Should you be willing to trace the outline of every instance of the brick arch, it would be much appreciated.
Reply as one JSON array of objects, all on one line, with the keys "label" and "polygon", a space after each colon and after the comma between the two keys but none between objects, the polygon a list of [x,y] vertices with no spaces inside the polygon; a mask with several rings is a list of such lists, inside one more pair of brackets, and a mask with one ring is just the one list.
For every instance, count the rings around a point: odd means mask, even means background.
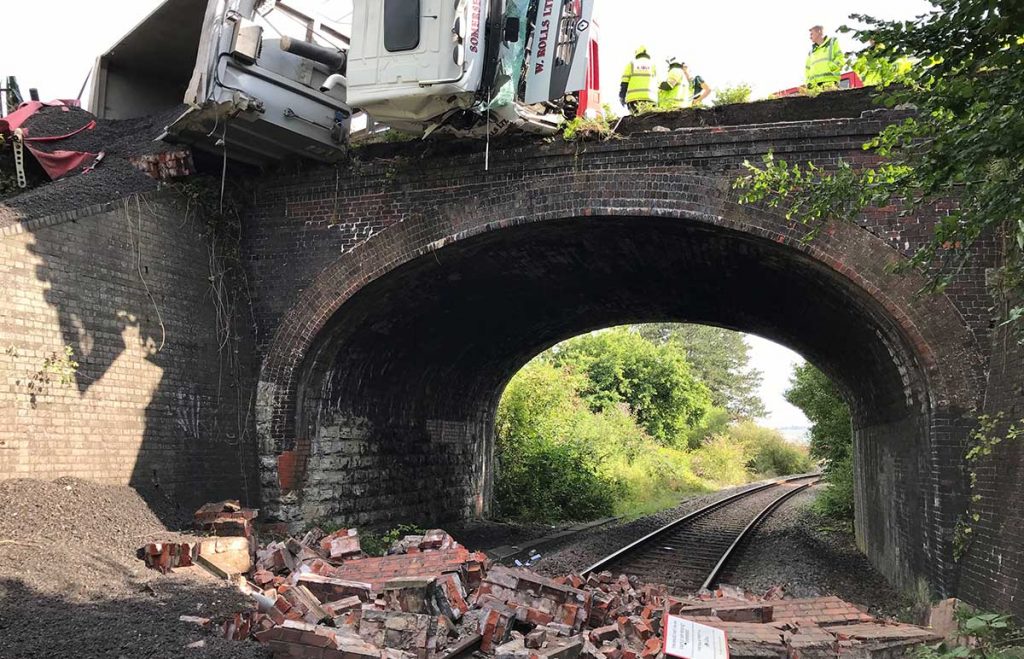
[{"label": "brick arch", "polygon": [[[777,246],[776,257],[817,270],[896,329],[887,340],[894,351],[906,353],[899,367],[904,378],[918,388],[907,393],[907,405],[920,407],[922,415],[886,432],[923,435],[928,449],[910,457],[922,463],[914,469],[918,493],[898,511],[882,511],[881,518],[910,519],[914,513],[929,519],[909,534],[924,534],[926,538],[894,538],[898,530],[865,523],[858,526],[869,548],[896,543],[904,550],[877,549],[876,564],[894,578],[904,578],[914,561],[928,563],[935,583],[948,583],[944,529],[929,520],[949,517],[949,508],[956,505],[948,481],[955,476],[956,464],[946,465],[931,444],[947,437],[939,428],[950,425],[961,410],[970,409],[978,398],[981,359],[973,335],[950,300],[943,296],[916,297],[923,278],[912,274],[896,276],[887,267],[902,257],[876,235],[851,224],[832,224],[817,239],[806,243],[804,229],[768,210],[740,205],[730,198],[729,179],[700,176],[678,167],[646,169],[638,180],[636,171],[612,170],[581,172],[551,180],[528,179],[470,200],[469,205],[450,203],[429,217],[408,217],[346,253],[320,272],[286,313],[268,351],[260,377],[260,416],[258,421],[267,509],[284,519],[332,513],[330,509],[310,508],[304,497],[314,486],[322,495],[332,484],[307,482],[303,469],[311,439],[295,427],[302,408],[300,385],[309,367],[337,347],[321,342],[330,324],[346,321],[345,305],[362,291],[409,266],[426,263],[480,240],[496,241],[514,232],[572,222],[581,232],[602,222],[645,220],[745,237],[762,244]],[[546,343],[525,347],[484,384],[494,399],[515,367]],[[867,453],[859,458],[873,468],[890,458],[873,454],[869,437],[878,424],[863,429]],[[916,543],[925,547],[925,556],[916,556],[906,549]],[[869,507],[888,505],[876,498],[866,501]],[[955,443],[955,433],[948,433],[949,441]],[[907,510],[922,505],[925,511]],[[371,516],[351,520],[372,521]],[[444,428],[431,430],[441,436]]]},{"label": "brick arch", "polygon": [[[966,404],[976,399],[980,386],[977,359],[969,359],[967,368],[943,369],[943,362],[963,365],[977,345],[956,307],[942,294],[919,299],[917,292],[926,284],[923,278],[913,273],[894,275],[887,270],[902,257],[873,234],[848,224],[835,223],[810,242],[805,229],[772,211],[739,204],[729,198],[727,180],[653,169],[644,182],[643,197],[626,192],[636,185],[636,172],[624,170],[576,174],[570,181],[529,181],[468,207],[451,203],[445,212],[430,218],[409,218],[359,245],[323,270],[286,314],[266,354],[259,381],[265,400],[272,400],[272,414],[264,414],[260,429],[263,450],[287,446],[288,414],[293,413],[295,374],[320,331],[341,306],[362,287],[401,265],[473,236],[525,224],[574,217],[648,216],[694,222],[744,232],[773,241],[808,256],[843,277],[878,303],[901,329],[926,370],[932,395],[945,404]],[[954,347],[966,350],[968,354],[955,354]]]}]

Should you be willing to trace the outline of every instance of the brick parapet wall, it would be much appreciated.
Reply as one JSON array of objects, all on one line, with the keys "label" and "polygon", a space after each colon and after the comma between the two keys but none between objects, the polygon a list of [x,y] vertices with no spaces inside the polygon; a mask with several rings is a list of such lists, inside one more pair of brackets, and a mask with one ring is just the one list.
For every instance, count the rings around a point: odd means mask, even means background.
[{"label": "brick parapet wall", "polygon": [[[208,279],[210,272],[208,245],[197,223],[185,217],[184,204],[172,193],[153,194],[6,226],[0,239],[0,289],[7,291],[0,320],[0,478],[52,478],[74,476],[109,484],[132,485],[151,496],[169,497],[187,510],[209,499],[246,497],[255,502],[258,494],[251,420],[251,404],[253,388],[251,350],[243,347],[233,367],[222,357],[214,326],[217,321]],[[69,345],[79,366],[62,385],[59,372],[46,373],[45,360],[61,355]]]},{"label": "brick parapet wall", "polygon": [[[367,148],[352,166],[267,178],[259,184],[248,229],[247,254],[260,299],[257,307],[262,350],[278,328],[280,317],[303,286],[341,255],[400,222],[429,220],[431,213],[463,201],[470,210],[484,200],[491,205],[521,193],[535,180],[611,169],[637,172],[639,185],[636,204],[638,211],[659,201],[644,198],[642,183],[670,179],[684,170],[722,179],[718,184],[728,189],[747,161],[757,164],[769,151],[791,162],[811,162],[820,167],[833,167],[841,160],[867,165],[876,162],[861,146],[894,119],[889,113],[869,111],[865,118],[809,121],[796,123],[685,129],[666,133],[652,133],[599,143],[535,145],[492,151],[489,171],[485,172],[482,146],[452,156],[415,143],[407,147]],[[950,210],[941,206],[925,210],[912,217],[900,217],[894,208],[865,213],[856,224],[882,238],[902,255],[913,255],[930,237],[935,221]],[[991,322],[984,273],[996,259],[989,243],[979,246],[979,258],[955,280],[948,292],[982,345],[987,345]],[[580,190],[579,194],[595,196],[594,191]],[[282,278],[276,273],[287,270],[290,276]]]}]

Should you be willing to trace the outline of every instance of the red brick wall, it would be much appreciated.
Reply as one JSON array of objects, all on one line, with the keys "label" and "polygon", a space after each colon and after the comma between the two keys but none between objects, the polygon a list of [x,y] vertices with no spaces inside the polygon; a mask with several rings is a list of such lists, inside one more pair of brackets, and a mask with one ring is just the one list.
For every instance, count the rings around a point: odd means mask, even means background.
[{"label": "red brick wall", "polygon": [[[268,178],[261,183],[248,224],[247,254],[258,297],[256,311],[261,339],[260,420],[264,492],[269,513],[294,520],[313,515],[384,522],[397,511],[431,519],[463,515],[485,500],[495,466],[489,461],[490,423],[501,388],[518,367],[538,351],[575,333],[616,323],[670,319],[709,322],[761,334],[795,348],[839,380],[856,411],[858,444],[876,468],[861,471],[860,496],[872,505],[857,520],[862,539],[875,564],[896,581],[924,573],[944,593],[956,588],[949,533],[962,501],[961,453],[966,429],[958,419],[982,398],[988,342],[983,259],[942,296],[918,296],[923,277],[893,275],[891,266],[921,246],[943,206],[903,219],[892,209],[866,215],[857,225],[836,225],[808,244],[803,229],[770,210],[738,206],[730,186],[745,160],[757,161],[766,153],[828,167],[842,159],[863,160],[861,145],[890,119],[871,113],[863,118],[650,133],[598,144],[494,148],[489,172],[483,171],[483,154],[465,145],[392,145],[361,151],[352,167]],[[444,425],[469,451],[438,441],[429,429]],[[288,474],[277,471],[279,454],[289,460]],[[355,462],[337,457],[346,450],[359,454]]]},{"label": "red brick wall", "polygon": [[[227,497],[255,499],[259,491],[254,466],[252,410],[251,350],[243,348],[233,365],[219,349],[210,286],[209,248],[196,223],[171,196],[153,196],[5,226],[0,237],[0,290],[5,291],[0,320],[0,478],[51,478],[73,476],[111,484],[130,484],[153,496],[169,496],[187,511],[207,500]],[[45,384],[44,360],[62,352],[69,345],[80,366],[66,385],[55,375]]]}]

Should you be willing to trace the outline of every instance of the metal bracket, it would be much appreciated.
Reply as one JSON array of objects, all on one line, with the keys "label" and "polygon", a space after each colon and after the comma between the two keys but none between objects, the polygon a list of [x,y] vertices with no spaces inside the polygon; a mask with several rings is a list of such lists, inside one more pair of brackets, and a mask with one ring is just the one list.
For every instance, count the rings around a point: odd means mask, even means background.
[{"label": "metal bracket", "polygon": [[283,113],[286,118],[294,119],[325,130],[329,132],[333,130],[333,127],[328,127],[306,118],[302,117],[297,114],[290,108],[286,108]]},{"label": "metal bracket", "polygon": [[18,128],[14,132],[13,149],[18,187],[23,189],[27,187],[27,178],[25,173],[24,158],[24,150],[22,129]]}]

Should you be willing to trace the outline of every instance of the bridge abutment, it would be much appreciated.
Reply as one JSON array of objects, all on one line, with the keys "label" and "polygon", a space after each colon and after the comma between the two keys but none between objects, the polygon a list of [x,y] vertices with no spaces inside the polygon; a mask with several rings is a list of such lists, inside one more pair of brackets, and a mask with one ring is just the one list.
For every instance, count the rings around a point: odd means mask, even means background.
[{"label": "bridge abutment", "polygon": [[[919,295],[922,277],[890,270],[926,242],[941,209],[902,218],[893,208],[871,211],[854,224],[833,224],[809,242],[805,228],[770,210],[738,205],[730,186],[745,160],[756,161],[767,153],[828,168],[842,158],[858,164],[871,160],[860,145],[884,127],[887,115],[872,111],[863,116],[638,134],[602,144],[509,146],[492,153],[490,170],[464,145],[387,145],[378,159],[364,152],[353,167],[265,177],[256,189],[243,243],[255,318],[258,384],[241,377],[236,396],[243,411],[250,396],[256,401],[254,415],[234,414],[246,426],[219,445],[186,442],[187,411],[215,395],[216,344],[191,329],[162,379],[169,387],[149,405],[120,388],[110,389],[117,411],[69,400],[49,403],[51,413],[88,413],[91,426],[130,435],[129,410],[146,416],[138,435],[158,438],[140,463],[147,479],[154,464],[196,496],[245,484],[251,457],[239,454],[238,440],[256,435],[264,515],[295,526],[322,519],[364,525],[408,521],[434,522],[486,514],[493,475],[493,414],[504,384],[532,356],[567,337],[614,324],[655,321],[708,323],[762,335],[798,351],[836,380],[854,411],[857,456],[858,538],[873,563],[897,584],[925,577],[939,593],[962,593],[970,602],[1021,612],[1023,493],[1020,448],[1008,443],[980,468],[975,541],[958,563],[953,556],[953,531],[968,502],[964,452],[974,409],[1020,417],[1022,352],[1010,338],[992,330],[984,273],[997,257],[989,244],[943,294]],[[69,313],[53,322],[53,340],[70,338],[112,299],[122,299],[151,339],[157,331],[141,284],[106,275],[102,291],[91,290],[89,277],[63,277],[60,297],[44,301]],[[180,328],[207,319],[204,284],[165,267],[156,297]],[[62,243],[93,223],[34,233],[34,239],[54,273],[91,272],[90,254],[61,253]],[[170,259],[182,257],[201,272],[207,253],[171,222],[145,225]],[[131,255],[117,235],[124,219],[111,213],[91,238]],[[78,447],[56,441],[18,446],[34,464]],[[8,249],[1,281],[20,282],[30,259]],[[142,353],[123,357],[112,372],[130,380],[134,366],[160,361]],[[219,458],[232,465],[230,477],[209,468]],[[36,312],[23,293],[13,309]],[[131,262],[114,254],[110,272]],[[114,450],[130,452],[135,444],[118,440]],[[124,331],[114,314],[101,322]],[[40,436],[58,436],[40,424]]]}]

